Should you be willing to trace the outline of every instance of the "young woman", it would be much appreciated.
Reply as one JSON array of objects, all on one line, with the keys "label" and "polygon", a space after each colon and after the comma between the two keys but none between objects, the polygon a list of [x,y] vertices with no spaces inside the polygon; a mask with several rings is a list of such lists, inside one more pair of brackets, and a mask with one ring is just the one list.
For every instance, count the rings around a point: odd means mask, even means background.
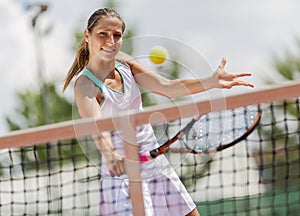
[{"label": "young woman", "polygon": [[[245,86],[254,87],[249,83],[236,78],[252,75],[248,73],[232,74],[225,71],[226,60],[222,59],[221,63],[212,76],[198,80],[185,79],[169,80],[157,75],[120,52],[122,41],[122,36],[125,30],[125,24],[118,13],[111,9],[106,8],[96,10],[91,16],[88,21],[87,27],[84,32],[84,37],[78,47],[75,60],[67,75],[63,90],[67,88],[72,79],[76,76],[74,89],[76,102],[81,118],[89,117],[110,116],[116,113],[128,110],[142,110],[141,94],[137,85],[161,95],[171,98],[202,92],[214,88],[230,88],[234,86]],[[143,178],[143,190],[146,215],[199,215],[194,203],[172,168],[164,156],[160,156],[155,159],[141,165],[141,174]],[[119,131],[113,132],[102,132],[93,137],[103,157],[100,204],[100,215],[131,215],[131,205],[128,193],[128,181],[123,164],[124,155],[123,144]],[[140,147],[140,153],[152,149],[158,145],[150,123],[137,127],[137,141]]]}]

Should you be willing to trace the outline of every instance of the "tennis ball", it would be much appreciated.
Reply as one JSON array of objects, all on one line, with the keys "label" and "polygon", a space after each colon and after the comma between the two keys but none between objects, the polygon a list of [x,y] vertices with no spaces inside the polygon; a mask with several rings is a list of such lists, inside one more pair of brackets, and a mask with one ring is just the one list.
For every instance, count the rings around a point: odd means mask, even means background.
[{"label": "tennis ball", "polygon": [[161,64],[166,60],[168,56],[168,52],[167,51],[164,47],[160,46],[155,46],[151,48],[150,53],[150,60],[155,64]]}]

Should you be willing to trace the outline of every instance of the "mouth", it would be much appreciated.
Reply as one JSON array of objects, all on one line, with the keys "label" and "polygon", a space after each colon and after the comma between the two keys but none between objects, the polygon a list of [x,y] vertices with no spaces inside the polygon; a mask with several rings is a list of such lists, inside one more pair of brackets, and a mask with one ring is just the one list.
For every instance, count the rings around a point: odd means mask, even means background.
[{"label": "mouth", "polygon": [[107,53],[114,53],[115,51],[115,49],[109,48],[101,48],[101,50]]}]

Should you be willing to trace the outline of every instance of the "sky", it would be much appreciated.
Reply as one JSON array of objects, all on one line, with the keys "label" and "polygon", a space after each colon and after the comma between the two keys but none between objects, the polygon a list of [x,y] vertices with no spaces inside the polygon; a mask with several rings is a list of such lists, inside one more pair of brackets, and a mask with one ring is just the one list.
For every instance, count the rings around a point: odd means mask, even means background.
[{"label": "sky", "polygon": [[[265,80],[280,80],[274,71],[273,56],[283,57],[287,49],[295,53],[296,37],[300,37],[300,27],[298,22],[300,18],[300,0],[288,0],[240,1],[236,0],[216,1],[192,0],[188,1],[160,0],[126,0],[120,2],[119,12],[129,28],[134,28],[137,35],[155,35],[175,41],[188,47],[187,51],[194,50],[197,54],[192,58],[194,62],[201,55],[212,68],[216,68],[223,57],[227,58],[227,70],[231,72],[250,72],[254,75],[246,81],[254,82],[257,88],[265,86]],[[30,3],[36,3],[42,1],[16,0],[0,0],[0,23],[2,27],[0,37],[1,44],[0,55],[0,62],[2,78],[0,82],[2,101],[0,108],[0,135],[7,133],[5,121],[5,116],[12,114],[16,106],[16,92],[36,87],[38,83],[37,60],[34,37],[30,22],[33,10],[26,10],[25,6]],[[40,16],[39,24],[41,33],[49,29],[52,30],[41,38],[41,55],[43,70],[43,79],[52,80],[61,84],[72,62],[74,55],[72,48],[75,30],[84,30],[87,19],[95,9],[103,7],[105,1],[93,0],[53,0],[44,2],[49,4],[48,10]],[[203,70],[200,74],[204,76],[209,76],[211,71]]]}]

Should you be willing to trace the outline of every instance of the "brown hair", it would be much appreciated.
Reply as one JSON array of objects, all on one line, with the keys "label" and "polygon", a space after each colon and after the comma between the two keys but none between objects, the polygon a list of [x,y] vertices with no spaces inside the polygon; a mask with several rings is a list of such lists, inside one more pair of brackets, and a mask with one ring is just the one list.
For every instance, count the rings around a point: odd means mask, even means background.
[{"label": "brown hair", "polygon": [[[77,47],[75,59],[73,63],[66,76],[63,88],[63,92],[64,92],[70,83],[74,76],[81,72],[88,63],[89,59],[89,54],[88,45],[83,37],[79,43]],[[119,19],[122,22],[123,26],[122,30],[125,31],[125,23],[117,12],[112,9],[106,8],[102,8],[104,9],[99,9],[94,12],[90,17],[88,20],[87,27],[88,32],[92,32],[94,28],[97,24],[100,19],[104,17],[115,17]]]}]

